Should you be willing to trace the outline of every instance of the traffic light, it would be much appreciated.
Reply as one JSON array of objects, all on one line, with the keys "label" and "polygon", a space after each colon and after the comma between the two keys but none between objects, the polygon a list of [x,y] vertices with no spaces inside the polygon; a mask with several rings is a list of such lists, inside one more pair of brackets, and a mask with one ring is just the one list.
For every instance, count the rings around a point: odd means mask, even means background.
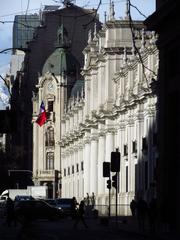
[{"label": "traffic light", "polygon": [[117,173],[113,176],[112,177],[112,185],[116,190],[117,188]]},{"label": "traffic light", "polygon": [[103,162],[103,177],[110,177],[110,162]]},{"label": "traffic light", "polygon": [[110,189],[111,189],[111,180],[109,178],[107,181],[107,188]]},{"label": "traffic light", "polygon": [[120,153],[117,149],[116,152],[111,152],[111,172],[119,172],[120,170]]}]

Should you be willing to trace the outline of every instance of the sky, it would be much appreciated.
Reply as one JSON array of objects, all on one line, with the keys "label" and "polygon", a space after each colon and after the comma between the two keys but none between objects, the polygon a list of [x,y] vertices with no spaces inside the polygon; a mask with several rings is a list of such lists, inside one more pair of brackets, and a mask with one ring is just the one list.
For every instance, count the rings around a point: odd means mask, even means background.
[{"label": "sky", "polygon": [[[7,21],[13,21],[15,15],[22,14],[26,14],[38,13],[41,6],[48,5],[58,5],[62,6],[62,0],[0,0],[1,4],[0,13],[0,52],[5,49],[12,47],[12,23],[1,23]],[[155,0],[131,0],[131,4],[137,7],[141,13],[143,13],[146,17],[150,15],[154,12],[155,8]],[[7,71],[9,67],[11,53],[10,51],[6,53],[0,53],[0,73],[3,77]],[[115,11],[115,15],[116,19],[121,19],[119,18],[124,17],[125,13],[126,0],[114,0]],[[80,7],[91,8],[97,9],[100,0],[74,0],[73,2]],[[103,23],[104,20],[104,12],[106,11],[108,15],[109,4],[110,0],[101,0],[101,4],[98,11],[100,19]],[[145,18],[141,15],[138,12],[135,8],[131,8],[132,18],[138,20],[144,20]],[[2,80],[0,80],[0,91],[1,93],[4,89]],[[0,109],[2,105],[0,98]]]}]

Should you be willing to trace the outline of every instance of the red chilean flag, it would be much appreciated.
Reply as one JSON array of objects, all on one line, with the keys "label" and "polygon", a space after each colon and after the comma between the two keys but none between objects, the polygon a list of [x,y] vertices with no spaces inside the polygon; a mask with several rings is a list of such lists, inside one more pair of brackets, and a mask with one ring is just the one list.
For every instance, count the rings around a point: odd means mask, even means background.
[{"label": "red chilean flag", "polygon": [[40,106],[40,110],[39,115],[36,121],[36,123],[40,126],[41,126],[46,122],[47,118],[47,117],[45,109],[44,102],[42,101]]}]

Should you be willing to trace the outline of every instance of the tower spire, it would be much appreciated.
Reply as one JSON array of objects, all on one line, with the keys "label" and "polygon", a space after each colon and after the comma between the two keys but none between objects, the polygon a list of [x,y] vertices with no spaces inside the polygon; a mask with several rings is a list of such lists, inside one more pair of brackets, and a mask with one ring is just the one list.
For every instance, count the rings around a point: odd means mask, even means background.
[{"label": "tower spire", "polygon": [[114,2],[110,0],[109,5],[109,21],[111,21],[115,19],[115,15],[114,6]]},{"label": "tower spire", "polygon": [[123,19],[128,20],[129,20],[129,6],[130,8],[128,0],[126,0],[126,4],[125,13],[125,18]]}]

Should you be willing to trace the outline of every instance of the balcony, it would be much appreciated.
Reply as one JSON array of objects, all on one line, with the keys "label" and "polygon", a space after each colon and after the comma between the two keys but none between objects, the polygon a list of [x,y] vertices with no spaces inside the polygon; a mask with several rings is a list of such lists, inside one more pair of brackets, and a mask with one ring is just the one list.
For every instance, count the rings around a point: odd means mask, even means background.
[{"label": "balcony", "polygon": [[53,181],[55,177],[55,170],[39,170],[38,172],[38,176],[39,180],[43,181],[48,180],[46,181],[50,180],[48,181]]}]

